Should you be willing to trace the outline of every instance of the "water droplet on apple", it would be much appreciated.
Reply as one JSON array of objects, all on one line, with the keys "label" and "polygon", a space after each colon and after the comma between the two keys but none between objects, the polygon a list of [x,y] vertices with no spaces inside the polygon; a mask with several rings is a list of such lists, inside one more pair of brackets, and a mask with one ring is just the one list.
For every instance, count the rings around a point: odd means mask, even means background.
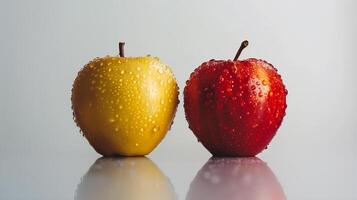
[{"label": "water droplet on apple", "polygon": [[262,83],[265,87],[267,85],[267,81],[264,79],[262,82]]},{"label": "water droplet on apple", "polygon": [[236,73],[238,69],[237,68],[235,64],[232,68],[232,72],[235,73]]},{"label": "water droplet on apple", "polygon": [[140,145],[137,143],[135,143],[135,146],[138,147]]},{"label": "water droplet on apple", "polygon": [[160,126],[159,125],[155,125],[152,130],[154,133],[158,132],[160,128]]},{"label": "water droplet on apple", "polygon": [[251,90],[255,90],[256,88],[256,86],[252,85],[251,88]]},{"label": "water droplet on apple", "polygon": [[111,123],[112,123],[116,120],[114,118],[110,118],[109,121]]},{"label": "water droplet on apple", "polygon": [[245,102],[243,101],[241,101],[240,104],[241,107],[244,107],[245,106]]}]

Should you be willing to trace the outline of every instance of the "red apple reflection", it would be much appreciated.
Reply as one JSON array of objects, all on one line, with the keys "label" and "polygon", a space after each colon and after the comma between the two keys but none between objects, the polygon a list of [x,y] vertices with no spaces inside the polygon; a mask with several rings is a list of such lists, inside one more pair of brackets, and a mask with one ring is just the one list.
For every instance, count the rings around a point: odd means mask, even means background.
[{"label": "red apple reflection", "polygon": [[277,179],[266,163],[256,157],[242,158],[222,158],[212,157],[201,169],[197,174],[191,184],[186,200],[255,200],[284,200],[286,199],[282,188]]}]

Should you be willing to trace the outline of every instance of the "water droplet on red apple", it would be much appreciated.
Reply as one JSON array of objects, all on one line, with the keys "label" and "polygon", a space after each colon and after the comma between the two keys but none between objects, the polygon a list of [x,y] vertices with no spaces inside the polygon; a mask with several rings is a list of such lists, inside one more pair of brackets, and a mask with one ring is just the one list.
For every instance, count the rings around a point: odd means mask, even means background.
[{"label": "water droplet on red apple", "polygon": [[267,85],[267,81],[265,80],[263,80],[262,83],[265,87]]},{"label": "water droplet on red apple", "polygon": [[222,82],[225,80],[223,76],[222,75],[219,77],[219,81]]}]

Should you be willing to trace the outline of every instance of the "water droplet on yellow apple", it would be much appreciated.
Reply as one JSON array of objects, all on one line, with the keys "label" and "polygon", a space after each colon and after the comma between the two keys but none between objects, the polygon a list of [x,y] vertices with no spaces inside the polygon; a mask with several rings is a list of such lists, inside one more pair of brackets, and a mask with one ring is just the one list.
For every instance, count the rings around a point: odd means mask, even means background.
[{"label": "water droplet on yellow apple", "polygon": [[154,133],[158,132],[160,128],[160,126],[159,125],[155,125],[152,130]]}]

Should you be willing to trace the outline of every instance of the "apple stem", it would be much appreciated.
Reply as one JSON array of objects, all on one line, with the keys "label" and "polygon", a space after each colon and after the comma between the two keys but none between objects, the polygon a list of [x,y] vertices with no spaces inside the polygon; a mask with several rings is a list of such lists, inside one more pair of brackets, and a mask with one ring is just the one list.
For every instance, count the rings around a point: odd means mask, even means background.
[{"label": "apple stem", "polygon": [[125,42],[119,42],[119,55],[120,57],[124,57],[124,48]]},{"label": "apple stem", "polygon": [[238,50],[233,60],[236,61],[237,61],[243,49],[247,47],[249,43],[247,40],[244,40],[241,44],[241,45]]}]

